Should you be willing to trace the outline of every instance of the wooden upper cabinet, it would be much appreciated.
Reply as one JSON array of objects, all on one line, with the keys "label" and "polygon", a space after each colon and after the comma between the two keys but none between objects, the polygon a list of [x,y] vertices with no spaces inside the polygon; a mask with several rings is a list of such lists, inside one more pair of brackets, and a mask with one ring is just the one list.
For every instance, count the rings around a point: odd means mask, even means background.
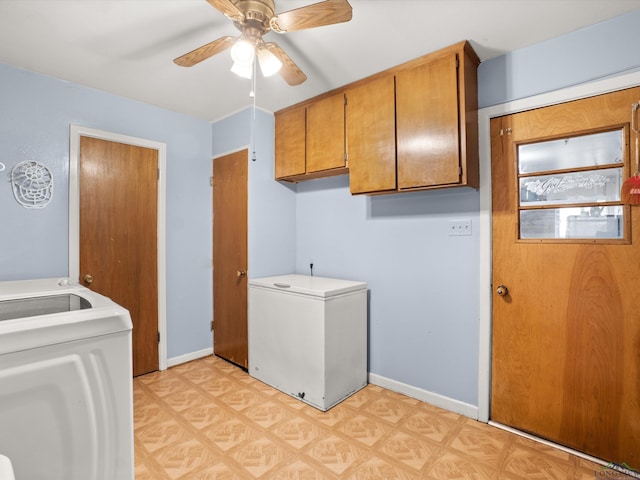
[{"label": "wooden upper cabinet", "polygon": [[305,173],[305,135],[306,111],[303,106],[276,112],[275,117],[275,175],[276,179],[280,179],[300,175]]},{"label": "wooden upper cabinet", "polygon": [[[346,173],[350,173],[350,186],[352,194],[372,194],[460,186],[479,187],[478,121],[477,110],[477,68],[480,62],[469,43],[464,41],[337,89],[276,113],[276,178],[294,181]],[[281,117],[292,115],[295,109],[301,117],[306,111],[306,137],[299,146],[303,121],[299,119],[297,127],[287,126]],[[290,136],[295,129],[297,142],[280,136]],[[347,165],[343,160],[345,150],[347,154]],[[295,157],[295,168],[291,167],[292,163]]]},{"label": "wooden upper cabinet", "polygon": [[397,191],[465,186],[479,188],[478,118],[477,113],[477,68],[480,61],[468,42],[463,42],[395,68],[396,91]]},{"label": "wooden upper cabinet", "polygon": [[461,178],[459,117],[458,100],[457,67],[458,59],[457,55],[449,55],[431,62],[396,74],[396,99],[397,159],[398,190],[403,189],[458,184]]},{"label": "wooden upper cabinet", "polygon": [[318,172],[345,167],[345,104],[344,94],[340,93],[319,99],[307,106],[306,133],[306,173]]},{"label": "wooden upper cabinet", "polygon": [[346,111],[347,152],[350,177],[350,189],[352,194],[389,191],[396,190],[396,163],[394,76],[385,76],[350,89],[346,93],[347,102]]}]

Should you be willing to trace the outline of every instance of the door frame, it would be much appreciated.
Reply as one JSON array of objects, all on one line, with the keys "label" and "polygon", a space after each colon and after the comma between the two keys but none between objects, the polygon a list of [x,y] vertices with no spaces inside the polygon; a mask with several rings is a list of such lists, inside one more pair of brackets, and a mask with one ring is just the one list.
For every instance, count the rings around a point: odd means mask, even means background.
[{"label": "door frame", "polygon": [[589,97],[640,85],[640,72],[633,72],[614,77],[569,87],[550,92],[481,109],[478,111],[480,170],[480,203],[479,230],[480,244],[479,313],[479,365],[478,388],[478,421],[490,422],[491,374],[492,301],[493,295],[491,282],[492,274],[492,240],[491,233],[492,225],[490,122],[492,118]]},{"label": "door frame", "polygon": [[167,366],[166,289],[166,144],[161,142],[100,130],[72,124],[70,128],[69,138],[70,142],[69,165],[69,277],[73,280],[79,282],[80,231],[79,178],[80,154],[80,136],[88,137],[152,149],[158,151],[158,166],[159,172],[157,206],[157,245],[158,291],[158,329],[160,336],[158,347],[159,370],[165,370]]}]

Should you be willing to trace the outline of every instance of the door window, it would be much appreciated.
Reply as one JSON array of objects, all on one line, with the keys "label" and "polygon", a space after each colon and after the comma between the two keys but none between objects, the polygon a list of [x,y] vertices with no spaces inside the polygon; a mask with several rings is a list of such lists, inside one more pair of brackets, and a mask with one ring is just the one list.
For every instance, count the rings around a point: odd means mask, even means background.
[{"label": "door window", "polygon": [[622,240],[626,239],[625,212],[619,196],[623,180],[625,129],[615,130],[517,145],[519,200],[519,239],[541,239],[573,241],[580,240]]}]

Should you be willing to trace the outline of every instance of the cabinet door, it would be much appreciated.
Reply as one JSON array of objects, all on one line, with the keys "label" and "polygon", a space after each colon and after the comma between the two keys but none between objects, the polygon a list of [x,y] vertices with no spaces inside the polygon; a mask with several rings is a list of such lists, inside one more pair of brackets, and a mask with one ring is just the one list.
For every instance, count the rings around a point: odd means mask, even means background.
[{"label": "cabinet door", "polygon": [[276,113],[275,118],[275,178],[278,179],[284,178],[305,173],[305,131],[306,115],[304,106]]},{"label": "cabinet door", "polygon": [[396,89],[398,177],[398,189],[458,184],[461,177],[459,130],[458,84],[457,75],[457,55],[450,55],[410,70],[399,72],[396,76]]},{"label": "cabinet door", "polygon": [[345,167],[345,143],[344,94],[342,93],[323,98],[307,106],[306,133],[306,172],[310,173]]},{"label": "cabinet door", "polygon": [[346,122],[348,163],[350,175],[350,188],[352,194],[382,192],[396,189],[396,158],[394,80],[393,76],[386,76],[363,84],[347,91]]}]

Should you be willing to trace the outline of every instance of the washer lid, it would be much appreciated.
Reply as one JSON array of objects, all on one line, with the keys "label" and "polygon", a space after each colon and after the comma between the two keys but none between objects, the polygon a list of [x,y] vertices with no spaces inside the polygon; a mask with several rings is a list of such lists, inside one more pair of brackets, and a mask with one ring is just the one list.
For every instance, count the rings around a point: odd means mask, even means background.
[{"label": "washer lid", "polygon": [[0,300],[0,321],[21,318],[65,312],[70,312],[90,308],[92,307],[91,303],[83,297],[70,293],[4,300]]},{"label": "washer lid", "polygon": [[278,291],[284,291],[318,297],[325,298],[361,290],[366,290],[367,286],[366,282],[353,281],[340,279],[294,274],[289,274],[255,279],[250,279],[248,283],[250,287],[259,287],[271,289]]},{"label": "washer lid", "polygon": [[67,279],[38,279],[10,282],[0,282],[0,356],[25,350],[117,333],[131,331],[132,324],[129,312],[108,298],[72,282]]}]

